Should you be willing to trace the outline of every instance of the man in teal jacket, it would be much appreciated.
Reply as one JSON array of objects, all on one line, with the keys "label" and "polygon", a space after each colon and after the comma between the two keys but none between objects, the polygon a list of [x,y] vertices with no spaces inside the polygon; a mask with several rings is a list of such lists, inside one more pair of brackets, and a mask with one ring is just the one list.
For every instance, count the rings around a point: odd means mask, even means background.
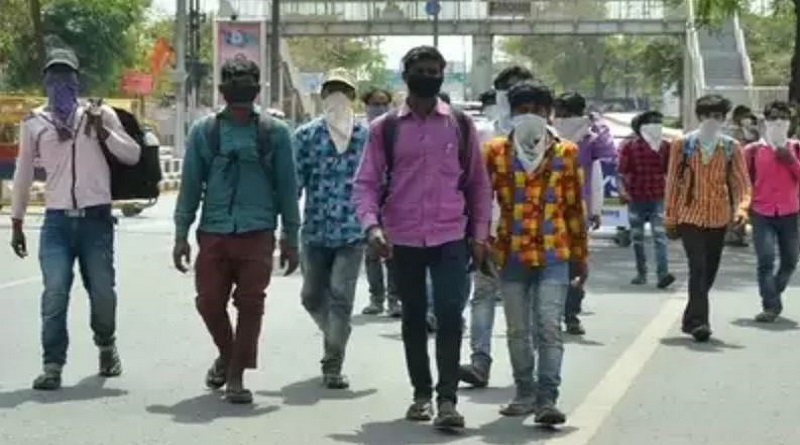
[{"label": "man in teal jacket", "polygon": [[[219,351],[219,355],[207,373],[206,386],[216,390],[226,385],[225,396],[230,403],[252,403],[252,393],[243,387],[243,370],[255,368],[265,293],[271,277],[277,215],[281,215],[280,263],[288,276],[298,265],[298,233],[300,221],[297,198],[298,190],[289,129],[285,123],[260,111],[253,103],[260,90],[258,65],[244,58],[227,61],[221,69],[222,82],[219,88],[227,104],[223,112],[198,120],[190,131],[184,159],[180,192],[174,216],[176,233],[173,261],[178,271],[187,272],[190,255],[188,233],[202,200],[202,209],[197,235],[199,250],[195,265],[196,305]],[[226,309],[231,296],[238,311],[235,333]]]}]

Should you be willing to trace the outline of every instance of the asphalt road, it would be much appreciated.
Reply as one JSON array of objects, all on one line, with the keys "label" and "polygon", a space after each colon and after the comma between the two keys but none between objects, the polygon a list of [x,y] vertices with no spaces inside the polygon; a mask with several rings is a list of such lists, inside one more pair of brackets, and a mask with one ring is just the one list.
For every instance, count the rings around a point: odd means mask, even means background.
[{"label": "asphalt road", "polygon": [[[170,216],[175,197],[165,197],[156,208],[120,222],[116,249],[119,297],[119,344],[126,372],[120,378],[104,381],[96,377],[96,357],[88,325],[87,296],[76,279],[70,316],[72,344],[62,392],[43,394],[28,389],[40,366],[38,302],[41,285],[36,256],[18,261],[6,247],[0,251],[0,445],[139,445],[230,445],[263,443],[295,445],[350,444],[496,444],[597,445],[767,445],[800,443],[800,424],[794,422],[800,410],[800,331],[800,307],[793,303],[796,287],[788,290],[785,318],[773,325],[759,326],[750,321],[759,308],[755,284],[754,257],[749,249],[726,251],[720,277],[712,297],[714,341],[697,346],[679,333],[678,323],[685,298],[685,267],[679,245],[671,247],[673,270],[680,277],[674,292],[629,286],[633,265],[631,252],[600,238],[592,241],[592,261],[585,320],[587,336],[569,339],[565,353],[561,404],[569,416],[568,424],[556,432],[535,428],[530,420],[500,418],[498,408],[514,394],[501,317],[494,338],[495,364],[489,389],[460,391],[460,407],[469,425],[462,436],[443,436],[426,427],[401,420],[411,395],[403,359],[399,322],[357,315],[345,369],[352,381],[351,391],[339,392],[321,389],[318,374],[322,339],[299,304],[300,276],[276,277],[270,287],[261,344],[260,369],[248,375],[249,386],[257,392],[253,407],[231,407],[203,387],[204,374],[215,352],[193,305],[193,280],[172,270],[169,255],[172,239]],[[38,216],[29,219],[30,250],[36,253]],[[5,246],[10,234],[7,215],[0,215],[0,240]],[[357,312],[367,303],[366,281],[358,285]]]}]

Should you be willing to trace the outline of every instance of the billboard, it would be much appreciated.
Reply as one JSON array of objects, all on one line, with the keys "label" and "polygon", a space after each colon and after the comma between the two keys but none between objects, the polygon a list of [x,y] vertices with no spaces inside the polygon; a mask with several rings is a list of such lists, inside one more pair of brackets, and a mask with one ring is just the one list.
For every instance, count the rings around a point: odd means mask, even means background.
[{"label": "billboard", "polygon": [[263,91],[255,101],[263,107],[268,107],[266,95],[268,89],[266,85],[266,78],[268,67],[267,50],[266,24],[265,20],[247,21],[215,20],[213,34],[214,40],[214,108],[224,106],[224,101],[216,87],[220,82],[220,69],[225,62],[236,57],[243,57],[253,61],[259,66],[261,75],[260,84]]}]

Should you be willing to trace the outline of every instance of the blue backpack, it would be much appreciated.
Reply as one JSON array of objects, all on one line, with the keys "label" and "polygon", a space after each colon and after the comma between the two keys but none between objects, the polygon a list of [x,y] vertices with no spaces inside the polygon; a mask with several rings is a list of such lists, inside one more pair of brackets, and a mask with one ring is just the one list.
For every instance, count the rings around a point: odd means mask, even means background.
[{"label": "blue backpack", "polygon": [[[729,205],[733,208],[734,201],[731,184],[732,162],[734,146],[734,139],[724,135],[720,137],[726,161],[726,170],[725,177],[728,194]],[[689,160],[694,154],[699,143],[696,133],[692,133],[683,139],[682,154],[682,158],[679,167],[678,177],[682,179],[687,168],[691,169],[689,165]],[[691,205],[694,198],[694,184],[695,180],[693,172],[690,172],[687,188],[687,199],[686,204]]]}]

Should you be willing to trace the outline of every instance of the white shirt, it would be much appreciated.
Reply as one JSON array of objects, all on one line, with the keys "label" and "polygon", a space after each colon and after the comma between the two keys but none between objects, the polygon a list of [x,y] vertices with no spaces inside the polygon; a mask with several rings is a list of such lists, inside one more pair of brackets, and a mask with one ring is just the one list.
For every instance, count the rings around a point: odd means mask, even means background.
[{"label": "white shirt", "polygon": [[[19,148],[13,182],[12,207],[12,219],[23,219],[29,202],[30,190],[34,177],[34,165],[36,160],[46,171],[45,204],[47,209],[77,209],[111,203],[110,171],[94,130],[87,136],[85,130],[87,118],[85,107],[79,106],[75,113],[74,145],[72,139],[60,141],[55,127],[48,119],[52,120],[51,114],[42,106],[36,109],[20,123]],[[109,133],[106,144],[111,154],[124,164],[133,165],[139,161],[141,148],[125,131],[115,112],[109,106],[102,106],[102,123]]]}]

